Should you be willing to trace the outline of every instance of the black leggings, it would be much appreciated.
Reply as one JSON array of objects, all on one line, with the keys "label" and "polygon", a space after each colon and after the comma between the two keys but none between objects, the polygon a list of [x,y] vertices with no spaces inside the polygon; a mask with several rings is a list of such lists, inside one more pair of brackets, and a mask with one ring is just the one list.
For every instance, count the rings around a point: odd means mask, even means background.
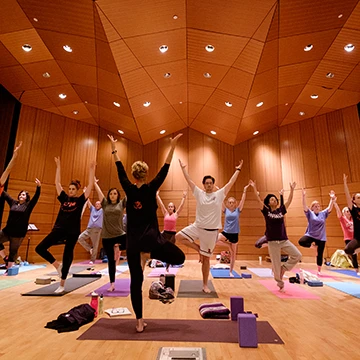
[{"label": "black leggings", "polygon": [[108,260],[108,269],[109,273],[110,283],[115,283],[116,266],[114,246],[119,243],[120,251],[124,247],[121,245],[126,243],[126,236],[124,233],[124,235],[113,238],[103,238],[102,241],[103,247],[107,256]]},{"label": "black leggings", "polygon": [[62,266],[62,274],[61,279],[66,280],[71,264],[73,260],[74,250],[79,234],[70,234],[60,229],[53,229],[50,234],[49,234],[36,246],[35,251],[42,257],[50,263],[53,264],[56,260],[52,254],[48,250],[51,246],[65,244],[63,255]]},{"label": "black leggings", "polygon": [[24,238],[25,237],[14,237],[6,235],[3,231],[0,231],[0,251],[5,249],[3,243],[9,241],[10,245],[9,244],[9,249],[8,262],[15,262],[16,257],[18,252],[18,250]]},{"label": "black leggings", "polygon": [[298,242],[300,246],[310,248],[311,244],[314,242],[317,246],[317,254],[316,261],[318,266],[322,266],[323,260],[323,256],[324,250],[326,243],[326,241],[322,241],[308,236],[303,236]]},{"label": "black leggings", "polygon": [[357,254],[354,254],[354,251],[358,248],[360,247],[360,241],[359,241],[355,239],[351,240],[345,240],[346,247],[345,248],[345,253],[352,256],[353,267],[356,269],[358,269],[358,265]]},{"label": "black leggings", "polygon": [[[131,282],[130,288],[132,305],[137,319],[141,319],[143,317],[142,300],[142,294],[143,272],[141,265],[141,252],[137,249],[131,248],[131,247],[127,249],[127,258],[130,272]],[[185,256],[182,250],[172,243],[167,241],[163,244],[159,244],[150,252],[150,257],[170,264],[177,265],[183,264],[185,260]]]}]

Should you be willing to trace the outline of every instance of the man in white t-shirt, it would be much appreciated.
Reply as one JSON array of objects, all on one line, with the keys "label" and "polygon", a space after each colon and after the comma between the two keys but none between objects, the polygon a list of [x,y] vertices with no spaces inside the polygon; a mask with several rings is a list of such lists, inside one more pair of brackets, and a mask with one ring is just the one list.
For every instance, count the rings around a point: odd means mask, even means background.
[{"label": "man in white t-shirt", "polygon": [[[242,167],[243,161],[241,160],[229,182],[222,188],[218,190],[215,189],[215,180],[211,175],[204,176],[202,183],[205,190],[202,190],[196,186],[189,176],[184,165],[179,158],[179,162],[185,178],[189,185],[197,202],[196,211],[196,219],[194,223],[186,227],[176,234],[176,241],[196,250],[200,255],[200,261],[202,264],[203,286],[203,290],[206,294],[211,292],[208,286],[208,280],[210,268],[210,259],[218,237],[218,230],[223,227],[221,223],[222,209],[222,204],[229,191],[235,182]],[[199,239],[200,245],[195,243],[195,239]]]}]

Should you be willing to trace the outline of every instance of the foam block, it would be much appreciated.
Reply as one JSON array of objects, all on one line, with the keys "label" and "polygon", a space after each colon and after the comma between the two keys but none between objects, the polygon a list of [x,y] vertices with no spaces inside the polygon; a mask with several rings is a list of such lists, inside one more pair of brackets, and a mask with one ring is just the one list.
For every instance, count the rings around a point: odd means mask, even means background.
[{"label": "foam block", "polygon": [[308,286],[315,287],[321,287],[323,286],[323,282],[315,280],[311,280],[307,282]]},{"label": "foam block", "polygon": [[241,313],[244,313],[244,301],[243,297],[237,296],[233,296],[231,297],[230,298],[231,317],[232,322],[233,321],[237,321],[237,315]]},{"label": "foam block", "polygon": [[238,324],[238,338],[240,347],[251,347],[255,348],[258,347],[257,327],[256,320],[256,316],[253,314],[238,314],[237,318]]},{"label": "foam block", "polygon": [[247,273],[241,273],[242,278],[246,278],[244,279],[248,278],[252,278],[252,275]]},{"label": "foam block", "polygon": [[248,268],[245,266],[240,266],[241,271],[242,270],[246,270]]},{"label": "foam block", "polygon": [[18,275],[19,271],[19,266],[13,266],[9,268],[8,267],[8,271],[7,275],[10,276]]},{"label": "foam block", "polygon": [[173,274],[165,274],[165,287],[170,287],[174,292],[175,290],[175,275]]}]

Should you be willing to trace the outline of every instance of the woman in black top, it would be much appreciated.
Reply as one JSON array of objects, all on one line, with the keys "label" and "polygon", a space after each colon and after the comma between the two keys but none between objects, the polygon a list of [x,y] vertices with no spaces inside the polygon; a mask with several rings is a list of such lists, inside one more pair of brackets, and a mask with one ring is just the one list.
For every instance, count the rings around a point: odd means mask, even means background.
[{"label": "woman in black top", "polygon": [[130,288],[132,305],[137,319],[136,332],[142,332],[147,324],[144,322],[142,310],[142,294],[143,272],[145,261],[144,253],[150,253],[151,258],[157,259],[175,265],[184,263],[185,257],[184,253],[175,245],[165,239],[160,233],[158,223],[156,210],[157,208],[156,193],[166,178],[175,147],[178,140],[182,134],[178,134],[175,138],[171,139],[171,146],[164,164],[154,179],[147,183],[148,165],[141,161],[135,162],[132,166],[132,174],[136,181],[133,185],[128,178],[123,165],[118,156],[115,145],[116,141],[112,136],[108,135],[111,141],[112,151],[117,168],[119,180],[126,194],[127,198],[126,210],[127,214],[127,257],[131,279],[131,284]]},{"label": "woman in black top", "polygon": [[[94,184],[95,170],[96,162],[91,162],[89,173],[89,182],[85,191],[78,198],[76,195],[81,185],[78,180],[71,181],[68,190],[68,194],[66,194],[61,185],[60,168],[60,159],[59,157],[54,159],[57,167],[56,172],[55,183],[59,201],[61,205],[58,215],[51,233],[46,236],[37,246],[35,251],[41,256],[55,267],[58,272],[61,279],[59,288],[54,293],[61,293],[65,291],[64,287],[66,278],[73,259],[73,254],[76,243],[80,233],[80,226],[82,209],[88,198],[92,190]],[[62,265],[60,264],[48,250],[51,246],[65,243]]]}]

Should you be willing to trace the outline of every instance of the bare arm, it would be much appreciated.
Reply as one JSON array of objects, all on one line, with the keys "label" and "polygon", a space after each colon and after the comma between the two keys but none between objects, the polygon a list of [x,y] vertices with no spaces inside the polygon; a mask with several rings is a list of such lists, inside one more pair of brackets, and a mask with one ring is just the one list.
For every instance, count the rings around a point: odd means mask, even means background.
[{"label": "bare arm", "polygon": [[245,202],[246,196],[246,192],[249,186],[250,186],[250,181],[249,184],[245,186],[243,192],[241,200],[238,207],[240,211],[241,212],[243,208]]},{"label": "bare arm", "polygon": [[332,211],[334,204],[336,201],[336,196],[334,191],[332,189],[329,194],[330,195],[330,199],[328,207],[324,210],[326,210],[330,213]]},{"label": "bare arm", "polygon": [[158,204],[159,205],[164,216],[169,212],[166,209],[166,208],[163,203],[159,195],[159,191],[156,192],[156,197]]},{"label": "bare arm", "polygon": [[351,210],[353,206],[352,198],[349,191],[347,183],[347,175],[344,174],[343,177],[344,185],[344,189],[347,202],[347,205],[349,208]]},{"label": "bare arm", "polygon": [[286,203],[284,204],[287,210],[290,205],[292,201],[295,187],[296,187],[296,182],[292,182],[294,183],[290,183],[290,193]]},{"label": "bare arm", "polygon": [[184,206],[186,197],[187,195],[187,191],[184,191],[183,194],[183,196],[180,204],[178,208],[176,213],[179,215],[182,210]]},{"label": "bare arm", "polygon": [[105,196],[104,195],[101,189],[98,184],[99,179],[95,179],[94,182],[95,189],[96,191],[100,202],[102,202]]},{"label": "bare arm", "polygon": [[342,213],[337,203],[338,202],[334,202],[334,206],[336,210],[336,213],[339,220],[342,216]]},{"label": "bare arm", "polygon": [[94,185],[96,162],[94,161],[93,160],[90,164],[89,173],[88,184],[84,193],[86,199],[89,198],[90,195]]},{"label": "bare arm", "polygon": [[306,203],[306,191],[303,187],[302,192],[302,201],[303,209],[306,213],[307,211],[308,213],[309,209]]},{"label": "bare arm", "polygon": [[3,186],[7,180],[8,177],[15,163],[15,161],[18,155],[18,151],[20,148],[22,144],[21,140],[19,144],[15,149],[13,155],[11,159],[3,173],[0,178],[0,186]]},{"label": "bare arm", "polygon": [[241,160],[238,166],[236,166],[234,174],[233,174],[228,183],[224,186],[224,190],[225,196],[227,195],[231,188],[234,184],[241,170],[243,164],[243,160]]},{"label": "bare arm", "polygon": [[61,183],[61,170],[60,157],[56,157],[54,158],[56,165],[55,183],[57,194],[60,195],[60,194],[63,190]]},{"label": "bare arm", "polygon": [[115,162],[118,161],[120,161],[120,157],[119,159],[117,152],[116,145],[117,140],[111,135],[107,135],[111,142],[111,146],[113,157]]},{"label": "bare arm", "polygon": [[250,186],[252,186],[254,190],[255,196],[259,204],[260,209],[264,209],[263,208],[265,205],[263,201],[261,199],[259,195],[259,193],[256,187],[256,182],[255,182],[251,180],[249,182]]},{"label": "bare arm", "polygon": [[175,148],[178,140],[182,135],[183,134],[179,134],[173,138],[170,139],[171,142],[169,151],[165,161],[166,164],[170,164],[172,159]]},{"label": "bare arm", "polygon": [[191,179],[186,169],[186,164],[185,166],[179,158],[179,163],[182,170],[183,174],[185,178],[185,179],[190,187],[190,188],[193,193],[195,186],[195,184]]}]

